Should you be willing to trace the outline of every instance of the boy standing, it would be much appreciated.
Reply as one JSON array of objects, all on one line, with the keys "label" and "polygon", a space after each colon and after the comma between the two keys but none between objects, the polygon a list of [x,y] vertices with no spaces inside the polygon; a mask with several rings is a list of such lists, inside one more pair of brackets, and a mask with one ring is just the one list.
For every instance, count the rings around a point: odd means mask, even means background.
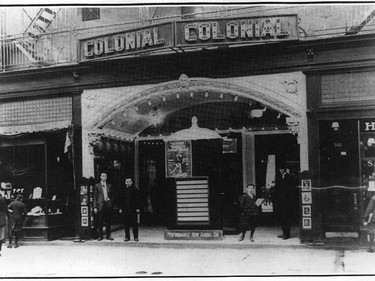
[{"label": "boy standing", "polygon": [[12,248],[12,240],[13,236],[15,237],[15,241],[14,248],[16,248],[19,246],[18,243],[19,236],[23,226],[24,220],[26,216],[27,212],[25,204],[22,202],[23,198],[22,194],[18,194],[15,201],[11,202],[8,207],[13,222],[10,235],[9,236],[9,243],[8,248]]}]

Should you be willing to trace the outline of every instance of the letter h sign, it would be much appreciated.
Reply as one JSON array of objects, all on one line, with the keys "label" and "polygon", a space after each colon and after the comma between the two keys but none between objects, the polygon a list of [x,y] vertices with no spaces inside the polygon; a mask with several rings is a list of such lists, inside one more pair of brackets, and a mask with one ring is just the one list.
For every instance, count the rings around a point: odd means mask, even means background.
[{"label": "letter h sign", "polygon": [[375,122],[365,122],[365,131],[375,131]]}]

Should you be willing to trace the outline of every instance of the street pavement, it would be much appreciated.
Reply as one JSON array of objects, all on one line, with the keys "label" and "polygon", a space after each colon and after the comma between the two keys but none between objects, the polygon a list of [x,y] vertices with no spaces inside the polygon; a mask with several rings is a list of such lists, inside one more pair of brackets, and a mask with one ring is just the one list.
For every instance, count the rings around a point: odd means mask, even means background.
[{"label": "street pavement", "polygon": [[[272,247],[221,248],[174,248],[134,246],[127,244],[99,245],[95,246],[82,243],[78,244],[71,242],[62,246],[54,245],[30,245],[22,246],[16,249],[3,249],[0,259],[0,278],[34,277],[45,278],[72,278],[84,277],[88,278],[101,277],[167,277],[226,276],[246,276],[305,275],[356,274],[375,275],[375,254],[367,253],[364,249],[348,250],[331,250],[311,248],[276,248]],[[251,244],[249,240],[244,243]]]},{"label": "street pavement", "polygon": [[[285,241],[274,237],[278,229],[271,230],[257,229],[254,242],[249,242],[248,235],[244,241],[238,242],[238,235],[226,235],[223,240],[215,241],[190,241],[163,240],[163,229],[140,228],[140,242],[123,242],[124,229],[113,232],[114,240],[75,242],[68,240],[58,240],[46,242],[33,242],[23,241],[19,248],[8,248],[4,244],[0,259],[0,278],[106,278],[164,278],[175,277],[194,278],[203,277],[232,278],[265,276],[281,278],[287,276],[291,278],[301,276],[319,276],[340,277],[340,281],[345,277],[355,276],[356,280],[366,277],[375,278],[375,254],[367,253],[365,247],[354,246],[350,244],[325,247],[309,246],[299,242],[298,235]],[[292,233],[297,234],[298,229],[294,229]]]}]

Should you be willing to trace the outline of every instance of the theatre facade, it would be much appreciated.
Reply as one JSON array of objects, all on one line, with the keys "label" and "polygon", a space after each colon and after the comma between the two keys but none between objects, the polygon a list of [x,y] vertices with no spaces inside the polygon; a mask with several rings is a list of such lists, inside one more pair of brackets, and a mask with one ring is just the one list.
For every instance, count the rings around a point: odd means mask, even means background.
[{"label": "theatre facade", "polygon": [[[4,73],[0,77],[4,86],[1,92],[3,115],[1,146],[2,163],[6,164],[3,190],[23,191],[33,212],[29,215],[25,238],[52,240],[68,228],[83,238],[94,238],[94,223],[92,211],[92,185],[105,170],[117,193],[127,177],[132,177],[141,195],[140,224],[147,226],[157,225],[165,228],[166,238],[220,238],[227,233],[236,233],[238,224],[238,198],[249,183],[255,183],[257,196],[265,199],[260,207],[260,225],[273,226],[277,224],[270,195],[277,168],[284,164],[295,178],[295,193],[290,203],[293,207],[293,223],[299,227],[301,242],[320,241],[328,231],[347,231],[361,233],[360,220],[368,188],[372,186],[373,168],[372,154],[374,119],[372,91],[373,55],[371,48],[373,35],[352,35],[316,40],[300,40],[297,14],[261,17],[240,17],[180,20],[93,36],[78,40],[78,64]],[[42,195],[38,195],[34,187],[42,187]],[[118,220],[116,203],[114,223]],[[16,112],[10,119],[9,112]]]},{"label": "theatre facade", "polygon": [[[226,70],[229,65],[237,70],[238,57],[226,59],[227,63],[223,61],[226,52],[212,53],[212,59],[205,56],[203,50],[198,52],[202,60],[214,59],[214,62],[201,62],[189,56],[180,61],[180,54],[157,59],[147,67],[141,59],[138,67],[148,68],[140,76],[150,75],[153,79],[145,79],[142,84],[127,86],[84,90],[82,94],[82,153],[83,176],[90,177],[109,165],[115,174],[132,176],[142,195],[142,218],[146,224],[159,224],[171,229],[193,229],[218,230],[222,237],[223,230],[235,232],[238,224],[238,199],[247,184],[255,183],[259,196],[271,187],[278,163],[288,164],[297,178],[302,161],[304,170],[308,170],[307,151],[306,88],[305,75],[300,71],[252,76],[247,74],[236,76]],[[296,17],[293,15],[273,18],[197,20],[178,22],[83,40],[80,42],[82,58],[85,62],[145,48],[165,48],[173,44],[174,48],[209,48],[221,46],[235,46],[241,49],[242,44],[263,44],[269,42],[293,41],[297,39]],[[108,155],[102,143],[104,138],[115,138],[119,144],[114,144],[113,150],[121,150],[121,145],[131,141],[134,157],[131,161],[119,158],[119,154]],[[298,192],[296,191],[294,203],[296,220],[298,216]],[[272,206],[266,206],[270,208],[264,216],[264,221],[271,221]],[[155,80],[156,71],[167,74],[163,79]],[[236,56],[247,56],[241,50]]]}]

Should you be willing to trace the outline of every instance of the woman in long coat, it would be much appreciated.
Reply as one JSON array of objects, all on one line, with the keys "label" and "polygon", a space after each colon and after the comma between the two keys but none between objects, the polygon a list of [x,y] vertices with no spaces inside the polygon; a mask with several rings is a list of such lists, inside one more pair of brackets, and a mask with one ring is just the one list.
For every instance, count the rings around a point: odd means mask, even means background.
[{"label": "woman in long coat", "polygon": [[255,231],[258,215],[258,207],[255,202],[256,202],[256,198],[254,194],[255,188],[254,184],[249,184],[246,189],[246,193],[240,196],[239,200],[240,214],[240,227],[242,233],[238,241],[242,241],[244,238],[247,230],[250,229],[250,242],[254,242],[253,236]]},{"label": "woman in long coat", "polygon": [[5,198],[0,194],[0,257],[1,255],[2,244],[5,242],[5,234],[7,230],[7,220],[9,215],[8,206]]}]

